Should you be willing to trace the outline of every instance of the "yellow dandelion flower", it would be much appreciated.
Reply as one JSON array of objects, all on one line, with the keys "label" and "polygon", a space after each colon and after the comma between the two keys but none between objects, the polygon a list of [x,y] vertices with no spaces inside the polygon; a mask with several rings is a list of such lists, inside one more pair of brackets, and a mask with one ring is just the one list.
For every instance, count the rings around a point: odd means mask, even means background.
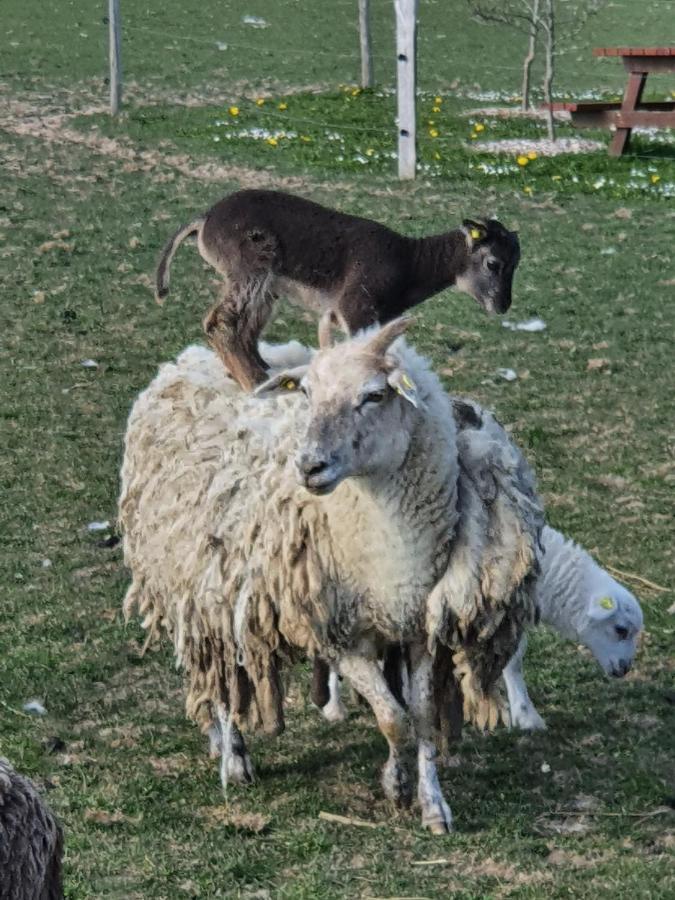
[{"label": "yellow dandelion flower", "polygon": [[306,135],[300,135],[300,140],[304,142],[311,142],[312,138]]},{"label": "yellow dandelion flower", "polygon": [[437,151],[435,151],[434,154],[434,158],[437,160],[441,160],[441,154]]},{"label": "yellow dandelion flower", "polygon": [[479,133],[485,130],[485,125],[481,123],[477,123],[474,127],[474,130]]},{"label": "yellow dandelion flower", "polygon": [[434,106],[432,109],[432,113],[437,114],[441,113],[441,108],[438,106]]},{"label": "yellow dandelion flower", "polygon": [[470,136],[471,140],[475,140],[478,138],[478,134],[474,132],[472,132]]},{"label": "yellow dandelion flower", "polygon": [[436,96],[434,99],[434,103],[437,105],[439,105],[443,102],[441,97],[440,96]]},{"label": "yellow dandelion flower", "polygon": [[658,174],[654,174],[651,176],[651,180],[652,184],[656,184],[660,181],[660,177]]},{"label": "yellow dandelion flower", "polygon": [[282,111],[286,110],[287,108],[287,104],[284,102],[282,102],[278,104],[278,109]]},{"label": "yellow dandelion flower", "polygon": [[271,146],[273,147],[277,146],[278,142],[276,138],[271,136],[267,138],[266,139],[266,143]]},{"label": "yellow dandelion flower", "polygon": [[429,134],[431,138],[436,138],[440,135],[438,130],[434,128],[430,128],[429,130]]},{"label": "yellow dandelion flower", "polygon": [[537,158],[537,153],[532,150],[527,153],[527,158],[531,161],[536,160]]},{"label": "yellow dandelion flower", "polygon": [[365,152],[366,155],[370,157],[371,156],[373,156],[375,152],[373,148],[367,148]]},{"label": "yellow dandelion flower", "polygon": [[263,106],[265,103],[265,99],[263,98],[257,98],[255,101],[256,105],[259,107]]},{"label": "yellow dandelion flower", "polygon": [[533,188],[530,186],[525,186],[523,189],[524,193],[529,194],[527,195],[532,195],[533,191]]},{"label": "yellow dandelion flower", "polygon": [[516,160],[517,164],[522,167],[524,167],[528,165],[529,161],[528,157],[524,155],[519,155]]},{"label": "yellow dandelion flower", "polygon": [[428,121],[428,125],[432,126],[435,125],[435,120],[431,119],[429,120]]},{"label": "yellow dandelion flower", "polygon": [[234,117],[238,116],[240,111],[238,107],[236,106],[230,106],[228,110],[229,114]]},{"label": "yellow dandelion flower", "polygon": [[357,88],[359,87],[352,89],[351,94],[353,96],[358,96],[361,92],[361,88]]},{"label": "yellow dandelion flower", "polygon": [[562,176],[558,175],[552,175],[551,178],[555,181],[560,181],[562,180]]}]

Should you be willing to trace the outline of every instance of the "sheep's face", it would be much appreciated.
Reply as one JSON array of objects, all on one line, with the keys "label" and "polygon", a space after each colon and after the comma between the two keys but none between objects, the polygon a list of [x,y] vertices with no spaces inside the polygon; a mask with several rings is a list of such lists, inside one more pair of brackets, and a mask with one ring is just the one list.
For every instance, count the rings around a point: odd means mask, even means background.
[{"label": "sheep's face", "polygon": [[464,221],[461,229],[465,236],[467,251],[467,264],[465,269],[456,279],[456,286],[470,295],[489,313],[505,313],[511,305],[513,277],[520,258],[520,247],[516,232],[510,232],[495,219],[486,222]]},{"label": "sheep's face", "polygon": [[310,405],[310,422],[296,459],[299,480],[313,494],[327,494],[347,478],[391,473],[403,466],[410,443],[410,422],[418,402],[416,388],[410,375],[404,370],[391,345],[407,326],[407,320],[395,320],[366,340],[357,340],[321,351],[315,357],[301,383]]},{"label": "sheep's face", "polygon": [[631,668],[637,647],[637,640],[643,624],[642,612],[639,604],[632,594],[615,581],[610,591],[592,596],[589,601],[587,609],[587,625],[580,633],[580,639],[591,651],[606,674],[616,677],[623,677]]}]

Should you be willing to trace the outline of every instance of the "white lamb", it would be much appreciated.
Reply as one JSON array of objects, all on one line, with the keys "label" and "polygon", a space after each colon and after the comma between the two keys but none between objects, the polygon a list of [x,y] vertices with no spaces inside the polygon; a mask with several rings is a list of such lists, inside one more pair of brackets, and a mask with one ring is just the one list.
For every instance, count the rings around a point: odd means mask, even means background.
[{"label": "white lamb", "polygon": [[[451,812],[440,790],[436,770],[435,726],[459,681],[467,713],[481,725],[497,721],[496,680],[518,645],[533,611],[532,582],[542,513],[528,482],[520,483],[519,461],[509,448],[487,440],[472,469],[458,466],[457,435],[450,401],[424,360],[397,338],[407,325],[400,320],[315,355],[302,381],[307,398],[295,390],[302,371],[273,377],[257,397],[242,393],[228,378],[214,353],[190,347],[174,365],[167,365],[135,403],[127,427],[120,507],[125,556],[134,576],[124,604],[127,613],[137,606],[150,639],[162,629],[170,633],[187,681],[186,713],[221,741],[221,778],[251,778],[251,767],[238,724],[278,733],[283,727],[281,664],[296,652],[328,658],[370,704],[390,748],[381,783],[388,798],[401,805],[411,797],[401,752],[412,724],[418,755],[418,794],[423,824],[438,834],[451,829]],[[391,645],[404,645],[411,661],[409,717],[392,694],[376,660]]]},{"label": "white lamb", "polygon": [[[643,625],[642,609],[636,598],[595,562],[585,550],[552,528],[544,526],[541,539],[543,553],[539,554],[541,572],[536,584],[536,604],[541,621],[566,638],[586,646],[593,654],[605,673],[615,677],[623,677],[631,668],[637,648],[638,637]],[[523,676],[522,661],[527,645],[526,636],[503,674],[508,695],[512,725],[523,730],[540,730],[546,727],[529,696]]]}]

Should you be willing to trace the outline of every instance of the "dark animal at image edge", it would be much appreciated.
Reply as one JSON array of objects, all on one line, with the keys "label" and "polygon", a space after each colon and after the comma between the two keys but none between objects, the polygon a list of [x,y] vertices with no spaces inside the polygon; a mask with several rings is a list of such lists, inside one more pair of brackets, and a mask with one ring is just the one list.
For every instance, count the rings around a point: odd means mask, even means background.
[{"label": "dark animal at image edge", "polygon": [[519,238],[496,220],[464,220],[461,228],[419,239],[403,236],[372,220],[344,214],[302,198],[276,191],[242,190],[222,199],[203,215],[177,230],[164,248],[156,271],[156,298],[159,303],[169,294],[169,267],[177,247],[187,236],[196,235],[199,253],[224,279],[223,294],[203,321],[207,336],[228,370],[245,390],[250,390],[267,378],[267,367],[258,352],[258,338],[273,312],[275,302],[282,296],[319,314],[319,345],[328,346],[333,325],[350,334],[376,323],[385,323],[452,284],[469,294],[489,313],[504,313],[510,308],[513,276],[520,257]]}]

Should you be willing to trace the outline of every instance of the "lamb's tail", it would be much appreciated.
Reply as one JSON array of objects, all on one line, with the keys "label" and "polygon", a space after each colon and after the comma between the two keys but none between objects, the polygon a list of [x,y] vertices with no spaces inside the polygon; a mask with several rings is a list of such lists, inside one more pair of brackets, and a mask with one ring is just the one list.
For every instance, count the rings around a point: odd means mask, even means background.
[{"label": "lamb's tail", "polygon": [[172,259],[180,243],[187,237],[200,231],[205,221],[205,216],[200,216],[189,223],[180,227],[171,237],[163,249],[156,271],[156,283],[155,298],[158,304],[162,304],[169,292],[169,272]]}]

